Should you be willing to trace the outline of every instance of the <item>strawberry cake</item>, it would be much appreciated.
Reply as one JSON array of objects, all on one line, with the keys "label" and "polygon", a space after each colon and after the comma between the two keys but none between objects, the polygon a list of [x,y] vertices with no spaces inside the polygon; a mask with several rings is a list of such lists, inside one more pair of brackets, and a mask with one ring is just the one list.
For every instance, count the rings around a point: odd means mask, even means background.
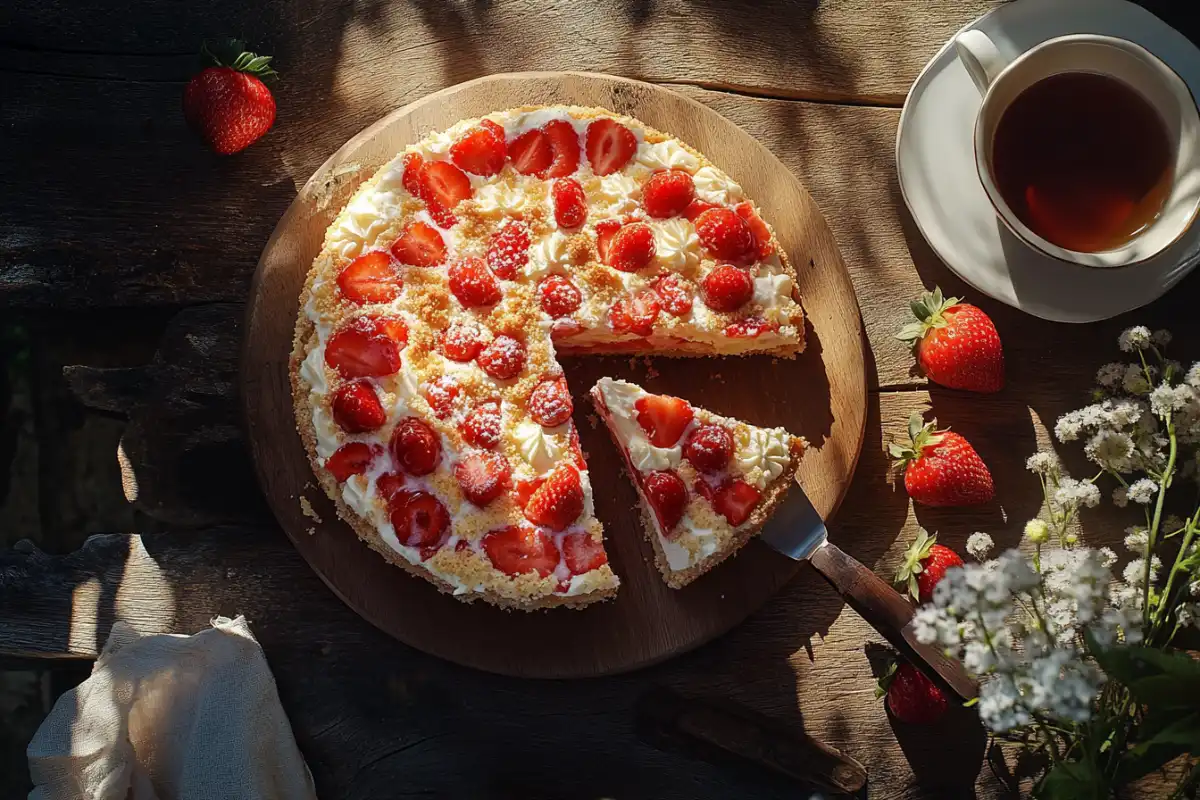
[{"label": "strawberry cake", "polygon": [[389,561],[466,601],[477,599],[518,609],[583,605],[612,596],[619,583],[604,554],[602,526],[593,511],[592,482],[571,417],[574,405],[557,359],[562,353],[631,353],[702,356],[759,353],[791,357],[804,349],[804,322],[793,268],[757,208],[734,181],[688,145],[626,117],[602,109],[560,106],[515,109],[464,121],[408,147],[363,184],[330,226],[303,288],[290,366],[296,417],[315,475],[356,534]]},{"label": "strawberry cake", "polygon": [[622,455],[641,499],[646,536],[654,548],[657,564],[668,586],[680,589],[736,552],[760,529],[793,484],[805,442],[782,428],[763,428],[694,407],[681,398],[648,393],[632,383],[604,378],[591,390],[593,402]]}]

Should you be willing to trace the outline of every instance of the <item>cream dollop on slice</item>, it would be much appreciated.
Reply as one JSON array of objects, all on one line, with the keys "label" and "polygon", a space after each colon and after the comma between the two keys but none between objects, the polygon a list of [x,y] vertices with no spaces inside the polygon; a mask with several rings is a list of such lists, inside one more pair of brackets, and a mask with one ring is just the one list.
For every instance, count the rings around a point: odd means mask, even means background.
[{"label": "cream dollop on slice", "polygon": [[537,475],[544,474],[553,468],[561,458],[565,450],[564,445],[558,440],[566,438],[554,434],[535,422],[527,420],[518,424],[513,434],[522,457]]},{"label": "cream dollop on slice", "polygon": [[764,275],[755,279],[754,302],[763,307],[763,316],[769,320],[779,322],[789,321],[791,316],[790,307],[793,303],[792,294],[794,283],[791,277],[786,274]]},{"label": "cream dollop on slice", "polygon": [[637,162],[644,167],[651,170],[670,169],[681,169],[694,174],[700,167],[699,160],[680,145],[677,141],[668,139],[654,144],[644,144],[638,149]]},{"label": "cream dollop on slice", "polygon": [[311,391],[322,395],[328,393],[328,384],[324,362],[324,346],[320,345],[313,348],[303,361],[299,369],[299,375],[310,387]]},{"label": "cream dollop on slice", "polygon": [[744,199],[744,193],[741,187],[724,173],[712,167],[707,166],[698,170],[693,177],[696,196],[702,200],[719,205],[734,205]]},{"label": "cream dollop on slice", "polygon": [[681,271],[700,262],[700,244],[698,236],[692,223],[682,218],[673,218],[655,224],[654,228],[655,250],[656,256],[663,265],[674,271]]},{"label": "cream dollop on slice", "polygon": [[474,201],[479,212],[488,216],[517,215],[527,210],[530,204],[530,198],[521,188],[504,183],[489,183],[480,187],[474,194]]},{"label": "cream dollop on slice", "polygon": [[618,172],[600,178],[591,200],[593,211],[602,216],[619,216],[636,210],[641,193],[640,185],[634,178],[622,172]]},{"label": "cream dollop on slice", "polygon": [[556,230],[541,239],[530,251],[530,257],[522,272],[529,278],[539,279],[552,272],[563,272],[562,266],[571,263],[571,250],[568,235]]},{"label": "cream dollop on slice", "polygon": [[319,458],[328,459],[338,448],[339,444],[337,436],[337,431],[330,416],[323,407],[313,403],[311,415],[316,442],[316,450]]},{"label": "cream dollop on slice", "polygon": [[765,429],[748,426],[743,426],[736,432],[736,444],[735,459],[744,479],[761,490],[771,481],[779,477],[790,462],[790,436],[781,429]]}]

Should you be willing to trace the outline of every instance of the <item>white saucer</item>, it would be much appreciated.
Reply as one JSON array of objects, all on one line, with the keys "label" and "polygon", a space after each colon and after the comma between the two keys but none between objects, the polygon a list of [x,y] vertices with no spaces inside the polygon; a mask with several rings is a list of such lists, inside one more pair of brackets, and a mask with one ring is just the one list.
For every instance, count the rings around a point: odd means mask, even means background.
[{"label": "white saucer", "polygon": [[[1169,249],[1143,265],[1103,270],[1066,264],[1039,253],[1020,242],[999,221],[977,175],[973,150],[973,127],[982,97],[956,56],[951,39],[923,70],[908,93],[899,124],[896,155],[901,191],[918,228],[940,258],[963,280],[987,295],[1036,316],[1054,321],[1082,323],[1105,319],[1142,306],[1161,296],[1200,262],[1200,223]],[[1184,78],[1195,97],[1200,97],[1200,51],[1181,34],[1144,9],[1123,0],[1018,0],[1000,7],[963,28],[983,30],[1006,56],[1013,57],[1043,40],[1073,33],[1095,33],[1121,37],[1146,47]]]}]

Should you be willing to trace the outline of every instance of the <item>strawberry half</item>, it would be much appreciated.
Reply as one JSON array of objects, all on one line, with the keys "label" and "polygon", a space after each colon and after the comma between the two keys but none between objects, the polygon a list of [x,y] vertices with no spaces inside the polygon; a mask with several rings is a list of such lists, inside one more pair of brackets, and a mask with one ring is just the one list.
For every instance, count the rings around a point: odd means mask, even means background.
[{"label": "strawberry half", "polygon": [[541,308],[549,315],[554,318],[567,316],[575,312],[582,303],[582,295],[578,288],[567,278],[559,275],[550,275],[543,279],[539,284],[537,289]]},{"label": "strawberry half", "polygon": [[577,180],[570,178],[560,178],[554,181],[551,192],[556,223],[561,228],[576,228],[580,226],[586,221],[588,208],[586,196],[581,185]]},{"label": "strawberry half", "polygon": [[230,41],[210,49],[207,43],[202,48],[202,56],[212,64],[193,77],[185,87],[182,105],[186,121],[215,152],[222,154],[232,154],[244,149],[264,135],[273,124],[276,114],[275,100],[262,79],[277,75],[270,65],[271,58],[244,51],[241,41]]},{"label": "strawberry half", "polygon": [[648,265],[653,259],[656,253],[656,246],[652,229],[645,222],[633,222],[620,228],[608,238],[605,247],[604,263],[624,272],[634,272]]},{"label": "strawberry half", "polygon": [[358,256],[338,274],[336,281],[342,295],[352,302],[358,304],[389,302],[399,296],[403,284],[399,275],[393,267],[391,259],[386,252],[374,251]]},{"label": "strawberry half", "polygon": [[501,430],[501,415],[499,402],[494,400],[482,402],[467,414],[460,427],[464,440],[473,445],[487,449],[494,448],[499,442]]},{"label": "strawberry half", "polygon": [[573,413],[573,402],[565,380],[561,377],[542,381],[531,393],[527,405],[530,416],[543,427],[556,427],[568,421]]},{"label": "strawberry half", "polygon": [[393,431],[390,442],[391,452],[396,463],[408,474],[416,476],[429,474],[436,468],[441,458],[441,440],[428,424],[415,417],[408,417],[401,421]]},{"label": "strawberry half", "polygon": [[733,312],[751,300],[754,294],[754,281],[747,270],[728,264],[722,264],[710,271],[701,282],[702,295],[706,305],[715,311],[722,312]]},{"label": "strawberry half", "polygon": [[651,471],[642,477],[643,490],[656,516],[664,535],[670,537],[673,530],[682,518],[688,502],[688,495],[686,484],[673,470]]},{"label": "strawberry half", "polygon": [[645,431],[651,444],[657,447],[665,448],[674,447],[680,439],[684,431],[693,420],[694,412],[691,406],[686,401],[676,397],[661,395],[645,394],[635,402],[635,409],[639,426]]},{"label": "strawberry half", "polygon": [[582,514],[584,507],[584,495],[579,470],[571,464],[560,464],[550,474],[541,485],[533,493],[524,509],[525,516],[532,523],[559,531],[564,530]]},{"label": "strawberry half", "polygon": [[448,270],[449,286],[452,292],[462,305],[469,308],[493,305],[502,298],[502,290],[496,277],[481,258],[468,256],[458,259],[451,263]]},{"label": "strawberry half", "polygon": [[528,263],[528,253],[531,241],[531,233],[527,224],[519,220],[509,220],[491,239],[486,255],[487,265],[497,277],[508,280],[515,278],[519,270],[523,269]]},{"label": "strawberry half", "polygon": [[939,286],[909,304],[916,321],[905,325],[897,335],[898,339],[912,344],[919,364],[930,380],[947,387],[984,393],[998,392],[1004,386],[1004,359],[1000,339],[994,324],[987,314],[975,306],[961,302],[959,298],[944,298]]},{"label": "strawberry half", "polygon": [[455,464],[454,474],[459,487],[470,502],[482,508],[504,493],[510,486],[511,468],[506,458],[495,453],[474,453]]},{"label": "strawberry half", "polygon": [[387,329],[369,318],[359,317],[334,333],[327,342],[324,356],[326,364],[345,378],[378,377],[394,374],[400,369],[401,359],[397,343],[390,335]]},{"label": "strawberry half", "polygon": [[626,165],[636,152],[638,144],[635,136],[627,127],[609,118],[602,118],[589,123],[586,134],[586,150],[588,159],[596,175],[604,176],[620,170]]},{"label": "strawberry half", "polygon": [[451,146],[449,151],[451,160],[456,166],[467,172],[483,176],[491,176],[499,173],[504,168],[506,153],[505,140],[503,134],[498,135],[492,127],[481,126],[471,130]]},{"label": "strawberry half", "polygon": [[683,214],[692,202],[695,194],[694,182],[690,174],[682,170],[672,169],[658,172],[652,175],[643,187],[643,204],[648,215],[654,218],[665,219]]},{"label": "strawberry half", "polygon": [[378,429],[384,425],[387,419],[387,415],[373,385],[365,379],[359,379],[342,384],[332,393],[331,408],[334,421],[345,431],[351,433],[369,432]]},{"label": "strawberry half", "polygon": [[564,120],[555,120],[546,124],[543,129],[548,139],[552,154],[552,162],[545,172],[546,178],[556,178],[563,177],[573,174],[578,168],[580,153],[579,135],[572,124]]},{"label": "strawberry half", "polygon": [[771,255],[775,251],[771,239],[771,231],[763,220],[754,210],[753,206],[746,201],[737,205],[734,210],[747,224],[751,232],[755,245],[757,258],[764,259]]},{"label": "strawberry half", "polygon": [[609,310],[608,321],[613,331],[619,333],[630,333],[639,336],[649,336],[653,331],[655,322],[661,311],[661,301],[653,289],[648,289],[617,301]]},{"label": "strawberry half", "polygon": [[697,470],[707,473],[715,473],[724,469],[734,454],[734,443],[732,435],[723,426],[710,424],[697,427],[688,437],[683,450],[683,455]]},{"label": "strawberry half", "polygon": [[430,557],[449,536],[450,517],[444,505],[434,496],[423,491],[401,490],[391,496],[388,502],[389,514],[398,540],[407,546],[421,548],[423,558]]},{"label": "strawberry half", "polygon": [[949,568],[963,566],[963,560],[952,549],[936,543],[936,535],[931,536],[921,527],[914,542],[906,552],[904,562],[895,574],[894,581],[898,589],[905,591],[915,600],[922,604],[932,601],[934,588],[942,579]]},{"label": "strawberry half", "polygon": [[664,311],[675,316],[684,316],[692,311],[694,291],[686,281],[676,274],[669,273],[658,277],[653,286],[654,290],[660,299]]},{"label": "strawberry half", "polygon": [[711,502],[715,510],[724,516],[731,526],[736,527],[744,523],[749,517],[761,498],[761,494],[758,489],[741,479],[733,479],[722,484],[715,492]]},{"label": "strawberry half", "polygon": [[340,483],[345,481],[352,475],[365,473],[375,458],[383,453],[381,448],[361,442],[351,442],[342,446],[326,460],[325,467],[335,478]]},{"label": "strawberry half", "polygon": [[446,255],[446,245],[441,233],[435,228],[424,222],[418,221],[407,226],[399,239],[392,246],[390,251],[395,258],[402,263],[420,267],[432,267],[444,263]]},{"label": "strawberry half", "polygon": [[534,572],[544,578],[554,572],[560,559],[560,555],[551,537],[539,530],[525,525],[515,525],[490,532],[483,537],[481,544],[492,563],[500,571],[513,576]]},{"label": "strawberry half", "polygon": [[522,342],[508,335],[501,334],[494,337],[477,356],[476,362],[487,375],[498,380],[508,380],[516,377],[524,367],[526,356],[525,346]]},{"label": "strawberry half", "polygon": [[602,542],[587,533],[573,533],[564,537],[562,541],[562,553],[567,567],[572,575],[583,574],[599,568],[608,562],[606,552]]},{"label": "strawberry half", "polygon": [[545,177],[554,160],[553,146],[549,136],[542,129],[535,129],[526,132],[508,143],[508,156],[517,172],[523,175],[532,175],[538,177]]},{"label": "strawberry half", "polygon": [[904,482],[909,495],[916,502],[931,506],[960,506],[981,504],[991,501],[994,495],[993,479],[987,467],[971,445],[959,434],[936,428],[936,420],[924,425],[920,414],[913,414],[909,421],[907,441],[902,440],[889,444],[889,452],[905,470]]}]

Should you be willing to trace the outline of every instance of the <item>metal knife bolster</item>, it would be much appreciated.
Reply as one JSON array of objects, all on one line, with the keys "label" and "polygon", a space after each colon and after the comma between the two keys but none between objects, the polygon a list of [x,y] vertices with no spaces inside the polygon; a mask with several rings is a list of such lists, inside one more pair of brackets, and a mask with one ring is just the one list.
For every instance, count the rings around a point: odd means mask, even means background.
[{"label": "metal knife bolster", "polygon": [[828,540],[828,533],[825,523],[799,484],[795,484],[790,489],[787,496],[760,531],[759,538],[775,550],[795,560],[806,560]]}]

